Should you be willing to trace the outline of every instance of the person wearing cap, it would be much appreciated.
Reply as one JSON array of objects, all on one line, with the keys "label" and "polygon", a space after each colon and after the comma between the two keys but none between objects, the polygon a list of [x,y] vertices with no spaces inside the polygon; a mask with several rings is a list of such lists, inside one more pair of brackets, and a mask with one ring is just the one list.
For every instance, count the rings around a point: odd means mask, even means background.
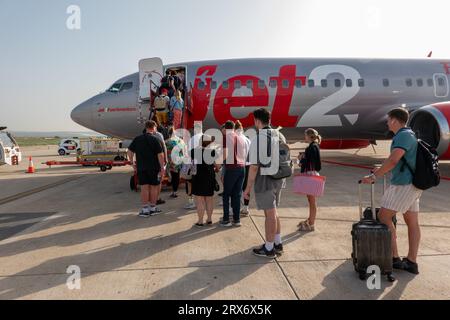
[{"label": "person wearing cap", "polygon": [[194,163],[196,166],[196,173],[192,179],[192,193],[195,197],[196,206],[197,208],[198,220],[195,226],[200,227],[204,227],[204,215],[206,211],[207,216],[206,225],[212,225],[212,216],[214,208],[214,202],[213,198],[215,190],[216,179],[215,178],[215,173],[219,167],[216,163],[217,158],[217,154],[215,150],[211,145],[214,139],[210,136],[205,134],[201,137],[199,146],[191,150],[191,158],[194,159]]},{"label": "person wearing cap", "polygon": [[155,98],[154,104],[154,108],[155,108],[158,125],[165,125],[168,121],[168,115],[170,99],[167,95],[168,95],[168,90],[166,89],[162,89],[161,91],[161,95]]}]

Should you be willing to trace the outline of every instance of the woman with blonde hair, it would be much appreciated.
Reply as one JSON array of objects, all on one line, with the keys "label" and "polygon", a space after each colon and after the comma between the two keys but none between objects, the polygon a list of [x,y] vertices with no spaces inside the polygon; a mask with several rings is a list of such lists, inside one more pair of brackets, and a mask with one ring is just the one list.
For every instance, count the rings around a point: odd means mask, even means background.
[{"label": "woman with blonde hair", "polygon": [[[317,130],[310,128],[305,131],[305,141],[310,145],[306,148],[304,153],[300,153],[298,158],[300,162],[301,168],[301,173],[311,175],[319,175],[319,171],[321,170],[320,145],[322,139]],[[307,195],[309,206],[309,217],[307,220],[300,222],[297,226],[299,231],[314,231],[316,227],[314,227],[317,211],[316,197],[311,195]]]},{"label": "woman with blonde hair", "polygon": [[176,90],[175,95],[171,98],[170,103],[170,107],[172,111],[173,115],[173,126],[175,130],[179,129],[181,125],[182,115],[184,107],[184,102],[182,98],[181,92],[180,90]]}]

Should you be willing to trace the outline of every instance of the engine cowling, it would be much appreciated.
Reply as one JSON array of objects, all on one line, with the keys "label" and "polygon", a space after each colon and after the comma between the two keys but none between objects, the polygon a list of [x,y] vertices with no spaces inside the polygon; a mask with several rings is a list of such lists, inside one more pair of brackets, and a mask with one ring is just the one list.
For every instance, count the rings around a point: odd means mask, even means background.
[{"label": "engine cowling", "polygon": [[424,106],[412,113],[409,123],[409,125],[419,138],[425,141],[436,149],[441,159],[446,160],[450,160],[450,102],[443,102]]},{"label": "engine cowling", "polygon": [[368,147],[371,144],[369,140],[357,139],[348,140],[336,139],[332,139],[330,140],[323,140],[320,145],[321,150],[322,149],[326,149],[330,150],[335,149],[359,149]]}]

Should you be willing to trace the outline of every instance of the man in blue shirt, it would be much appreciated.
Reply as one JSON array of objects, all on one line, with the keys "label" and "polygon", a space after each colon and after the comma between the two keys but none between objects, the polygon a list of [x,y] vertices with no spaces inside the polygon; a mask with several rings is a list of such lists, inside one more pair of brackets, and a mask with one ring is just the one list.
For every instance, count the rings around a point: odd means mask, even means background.
[{"label": "man in blue shirt", "polygon": [[[374,169],[372,175],[363,178],[363,183],[371,183],[375,181],[377,177],[381,177],[390,171],[392,175],[391,184],[386,191],[381,201],[381,210],[379,214],[380,221],[388,226],[391,231],[392,237],[393,265],[395,269],[402,269],[415,274],[419,274],[417,261],[417,257],[421,234],[418,220],[419,206],[419,202],[422,191],[416,188],[412,183],[413,177],[413,173],[416,169],[416,156],[418,144],[417,140],[413,131],[406,126],[409,119],[409,112],[404,108],[397,108],[389,111],[387,123],[389,128],[395,135],[392,142],[390,156],[379,169]],[[393,216],[398,212],[402,212],[408,228],[409,250],[407,257],[401,260],[398,253],[396,238],[396,230],[392,221]]]}]

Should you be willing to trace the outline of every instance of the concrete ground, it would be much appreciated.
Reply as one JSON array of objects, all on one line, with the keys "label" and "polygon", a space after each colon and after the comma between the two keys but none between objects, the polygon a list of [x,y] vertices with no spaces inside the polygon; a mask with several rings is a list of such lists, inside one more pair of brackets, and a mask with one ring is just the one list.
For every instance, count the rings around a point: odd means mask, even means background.
[{"label": "concrete ground", "polygon": [[[162,207],[164,214],[146,219],[137,217],[139,195],[129,190],[130,167],[121,167],[102,174],[97,168],[67,167],[47,168],[39,162],[63,157],[56,156],[56,147],[23,148],[25,156],[32,155],[38,172],[30,176],[24,173],[28,163],[26,158],[18,167],[0,167],[0,299],[450,299],[450,181],[443,181],[439,187],[424,193],[421,203],[422,238],[419,261],[421,274],[416,276],[403,272],[396,272],[397,282],[389,283],[383,277],[380,290],[369,290],[364,282],[359,280],[349,259],[351,251],[350,227],[358,218],[356,181],[368,170],[324,163],[322,174],[327,177],[326,193],[319,201],[318,219],[315,233],[296,233],[296,224],[309,215],[306,198],[292,193],[290,180],[282,195],[282,203],[279,212],[282,222],[285,253],[273,262],[251,255],[251,249],[263,243],[264,215],[252,206],[250,217],[242,219],[242,228],[222,229],[217,224],[222,212],[217,196],[213,226],[200,229],[191,227],[196,221],[195,211],[182,209],[186,201],[184,195],[175,200],[168,198],[169,192],[165,191],[162,196],[168,202]],[[374,154],[370,147],[354,155],[355,150],[343,151],[323,151],[324,160],[369,165],[380,163],[387,153],[388,143],[381,143]],[[66,283],[70,275],[66,270],[73,265],[79,266],[81,271],[81,290],[69,290]],[[399,215],[398,240],[401,254],[407,254],[407,228]],[[442,162],[441,167],[444,176],[450,176],[450,162]],[[376,192],[382,193],[379,184]]]}]

